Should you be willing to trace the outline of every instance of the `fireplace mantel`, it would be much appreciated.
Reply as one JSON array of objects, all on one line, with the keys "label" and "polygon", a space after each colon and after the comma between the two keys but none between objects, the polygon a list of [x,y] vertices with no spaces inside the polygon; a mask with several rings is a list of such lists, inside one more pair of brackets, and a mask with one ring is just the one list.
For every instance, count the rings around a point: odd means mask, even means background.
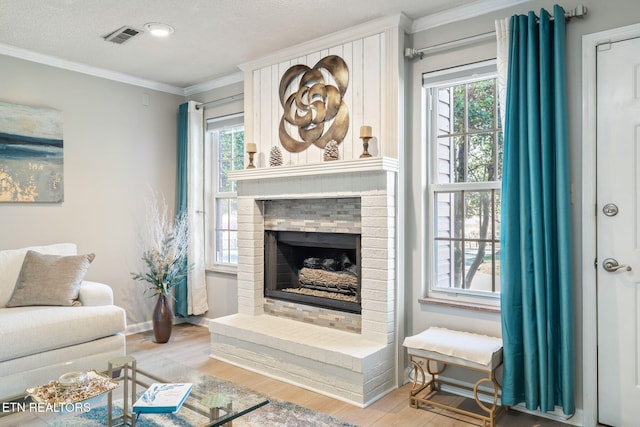
[{"label": "fireplace mantel", "polygon": [[301,177],[306,176],[311,177],[324,175],[349,174],[367,172],[398,172],[399,168],[397,159],[386,157],[372,157],[347,160],[339,160],[299,165],[286,165],[282,166],[265,168],[247,169],[229,172],[229,179],[239,181],[261,180],[275,178]]}]

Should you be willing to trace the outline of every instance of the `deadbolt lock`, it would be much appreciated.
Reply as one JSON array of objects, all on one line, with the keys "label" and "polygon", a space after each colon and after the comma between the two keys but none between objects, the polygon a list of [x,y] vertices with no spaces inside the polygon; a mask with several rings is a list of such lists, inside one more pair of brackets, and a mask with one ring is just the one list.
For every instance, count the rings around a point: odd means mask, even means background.
[{"label": "deadbolt lock", "polygon": [[612,217],[618,214],[619,211],[617,205],[616,205],[612,203],[607,203],[603,208],[603,213],[607,216]]}]

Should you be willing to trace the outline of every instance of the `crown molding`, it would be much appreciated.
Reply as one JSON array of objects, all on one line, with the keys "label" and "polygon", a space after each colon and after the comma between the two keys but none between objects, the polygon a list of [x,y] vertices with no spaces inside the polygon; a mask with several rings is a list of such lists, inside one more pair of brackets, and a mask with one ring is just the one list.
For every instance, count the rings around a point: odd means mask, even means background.
[{"label": "crown molding", "polygon": [[532,1],[530,0],[478,0],[478,1],[422,17],[414,20],[410,33],[415,33],[451,23],[460,21],[483,15],[513,6]]},{"label": "crown molding", "polygon": [[280,50],[261,58],[241,64],[240,63],[239,68],[244,71],[250,71],[258,69],[288,60],[311,52],[315,52],[354,40],[382,32],[390,28],[398,28],[408,33],[411,28],[411,21],[405,14],[398,14],[374,20],[336,32]]},{"label": "crown molding", "polygon": [[133,85],[177,95],[184,95],[184,90],[178,87],[154,81],[143,79],[130,75],[67,60],[62,59],[16,47],[4,44],[0,44],[0,54],[46,65],[110,80]]},{"label": "crown molding", "polygon": [[101,68],[62,59],[52,56],[38,53],[24,49],[0,43],[0,55],[4,55],[63,69],[128,84],[181,96],[188,96],[225,86],[244,81],[244,74],[240,72],[235,73],[205,82],[183,88],[137,77]]},{"label": "crown molding", "polygon": [[204,82],[184,88],[184,96],[189,96],[197,94],[211,90],[223,87],[228,86],[235,83],[244,82],[244,72],[237,72],[219,78]]}]

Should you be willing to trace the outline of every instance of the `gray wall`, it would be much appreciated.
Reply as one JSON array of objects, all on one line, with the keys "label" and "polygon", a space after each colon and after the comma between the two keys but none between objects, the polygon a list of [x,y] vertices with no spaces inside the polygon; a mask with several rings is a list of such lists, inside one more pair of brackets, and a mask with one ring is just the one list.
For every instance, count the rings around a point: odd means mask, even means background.
[{"label": "gray wall", "polygon": [[[500,315],[453,308],[440,307],[420,304],[417,299],[424,295],[424,284],[420,274],[425,255],[419,237],[423,235],[422,219],[426,216],[422,207],[421,162],[425,155],[421,140],[421,124],[422,118],[420,100],[422,73],[495,57],[495,41],[427,57],[408,66],[407,80],[411,86],[409,90],[408,111],[413,111],[408,137],[406,151],[411,154],[406,173],[409,186],[407,190],[407,209],[404,214],[408,230],[405,241],[407,257],[405,270],[411,272],[407,277],[406,290],[407,335],[417,333],[432,325],[456,328],[499,336],[501,332]],[[581,96],[582,48],[581,37],[586,34],[637,23],[640,16],[640,4],[635,0],[585,1],[567,0],[560,3],[567,11],[583,3],[590,11],[584,20],[572,20],[567,26],[567,50],[571,174],[573,186],[573,213],[575,293],[576,355],[576,401],[578,409],[582,409],[582,332],[581,227],[581,155],[581,116],[582,100]],[[537,13],[542,7],[552,11],[554,1],[541,0],[528,2],[515,7],[468,20],[431,29],[413,35],[410,46],[418,49],[494,30],[494,20],[533,10]]]},{"label": "gray wall", "polygon": [[[0,204],[0,249],[64,242],[76,243],[81,253],[95,252],[96,257],[87,274],[87,279],[106,283],[113,287],[116,303],[126,309],[128,324],[134,324],[149,321],[154,299],[143,295],[144,284],[130,280],[130,272],[140,268],[136,227],[141,224],[145,198],[153,190],[164,193],[170,208],[174,207],[177,124],[177,107],[185,98],[0,55],[0,100],[13,103],[54,108],[63,111],[64,129],[64,202],[60,204]],[[149,106],[142,105],[147,95]]]}]

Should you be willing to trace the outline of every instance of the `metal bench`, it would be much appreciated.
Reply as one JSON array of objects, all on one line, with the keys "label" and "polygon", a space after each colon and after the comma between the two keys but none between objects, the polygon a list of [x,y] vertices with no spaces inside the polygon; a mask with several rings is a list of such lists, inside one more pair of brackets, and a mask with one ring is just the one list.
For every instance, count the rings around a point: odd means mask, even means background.
[{"label": "metal bench", "polygon": [[[419,334],[405,338],[403,345],[408,348],[409,359],[413,366],[414,373],[413,382],[410,392],[410,406],[416,408],[421,404],[430,405],[468,416],[481,421],[484,427],[495,427],[495,421],[502,408],[498,403],[500,392],[500,386],[496,379],[496,371],[502,364],[502,339],[487,336],[435,327],[431,327]],[[434,400],[435,395],[440,391],[443,384],[472,391],[474,399],[483,413],[473,412]],[[466,386],[443,379],[439,376],[450,365],[481,372],[485,375],[477,381],[473,387]],[[488,406],[479,399],[480,394],[487,395],[492,402],[492,406]],[[482,383],[489,383],[491,390],[480,388]]]}]

